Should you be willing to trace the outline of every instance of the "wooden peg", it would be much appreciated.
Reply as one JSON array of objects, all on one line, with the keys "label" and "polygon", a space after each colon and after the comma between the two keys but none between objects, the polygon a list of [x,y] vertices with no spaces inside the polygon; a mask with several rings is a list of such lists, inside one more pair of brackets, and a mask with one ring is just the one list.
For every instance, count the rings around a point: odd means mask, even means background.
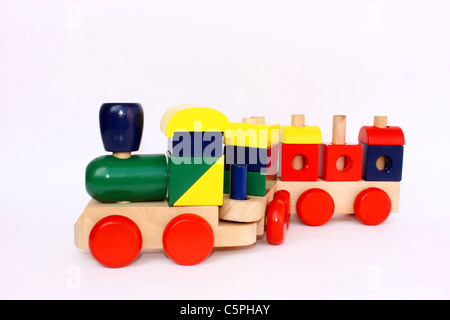
[{"label": "wooden peg", "polygon": [[127,159],[131,157],[131,152],[113,152],[113,156],[120,159]]},{"label": "wooden peg", "polygon": [[374,126],[380,128],[387,128],[387,116],[374,116]]},{"label": "wooden peg", "polygon": [[253,119],[254,123],[257,124],[265,124],[265,117],[263,116],[252,116],[251,119]]},{"label": "wooden peg", "polygon": [[346,116],[344,115],[335,115],[333,118],[333,123],[332,140],[332,144],[342,145],[345,144],[346,128]]},{"label": "wooden peg", "polygon": [[[303,114],[292,114],[291,117],[291,125],[297,127],[304,127],[305,125],[305,115]],[[301,155],[296,155],[292,160],[292,167],[297,170],[299,170],[303,169],[304,165],[304,157]]]},{"label": "wooden peg", "polygon": [[257,121],[253,118],[243,118],[242,121],[242,123],[251,124],[255,124],[256,122]]},{"label": "wooden peg", "polygon": [[292,114],[291,117],[291,125],[297,127],[304,127],[305,125],[305,115],[303,114]]},{"label": "wooden peg", "polygon": [[[374,116],[374,126],[378,128],[383,128],[381,129],[387,128],[387,116]],[[378,170],[383,171],[385,168],[386,160],[385,156],[380,156],[377,160],[376,162],[376,166]]]},{"label": "wooden peg", "polygon": [[[333,118],[332,144],[337,145],[345,145],[346,127],[346,116],[344,115],[335,115]],[[337,159],[336,164],[336,168],[339,170],[343,170],[346,166],[346,158],[343,156]]]}]

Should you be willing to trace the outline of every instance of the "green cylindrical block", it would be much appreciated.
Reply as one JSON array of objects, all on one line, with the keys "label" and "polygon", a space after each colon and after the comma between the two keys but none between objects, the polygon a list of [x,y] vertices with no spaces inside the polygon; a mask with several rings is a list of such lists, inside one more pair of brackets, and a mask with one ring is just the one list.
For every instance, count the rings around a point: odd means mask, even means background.
[{"label": "green cylindrical block", "polygon": [[88,194],[93,198],[102,202],[113,202],[128,201],[132,202],[143,201],[160,201],[166,198],[168,182],[168,169],[165,154],[156,154],[154,155],[134,155],[127,159],[120,159],[113,156],[101,156],[91,161],[86,168],[86,178],[85,183]]}]

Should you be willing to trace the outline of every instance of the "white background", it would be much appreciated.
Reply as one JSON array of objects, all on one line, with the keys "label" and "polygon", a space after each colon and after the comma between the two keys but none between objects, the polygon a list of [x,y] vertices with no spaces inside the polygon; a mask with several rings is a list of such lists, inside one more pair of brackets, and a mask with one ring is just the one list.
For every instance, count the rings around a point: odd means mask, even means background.
[{"label": "white background", "polygon": [[[0,298],[88,299],[92,298],[199,299],[410,299],[450,298],[450,211],[448,207],[450,91],[450,5],[448,1],[131,1],[0,1]],[[403,127],[406,140],[400,211],[378,227],[363,226],[351,216],[335,216],[326,226],[315,228],[302,225],[294,215],[283,246],[271,246],[264,240],[245,250],[215,252],[199,266],[187,267],[178,266],[161,253],[144,254],[134,264],[122,269],[104,269],[87,253],[80,252],[73,244],[73,225],[90,199],[84,188],[84,170],[90,160],[104,153],[98,127],[98,109],[103,102],[141,102],[145,111],[145,128],[140,153],[165,153],[166,139],[159,129],[159,121],[165,109],[178,104],[191,103],[218,108],[233,122],[252,115],[264,115],[269,122],[289,124],[291,113],[305,113],[307,124],[319,124],[325,141],[331,140],[332,114],[347,114],[347,142],[356,142],[359,127],[372,124],[373,115],[386,114],[389,124]]]}]

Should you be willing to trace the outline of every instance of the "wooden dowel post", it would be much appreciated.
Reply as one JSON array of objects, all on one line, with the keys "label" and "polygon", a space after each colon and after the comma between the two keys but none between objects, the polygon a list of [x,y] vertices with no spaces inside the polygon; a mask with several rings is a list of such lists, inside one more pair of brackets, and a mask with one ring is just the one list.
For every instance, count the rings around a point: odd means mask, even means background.
[{"label": "wooden dowel post", "polygon": [[242,123],[253,124],[265,124],[265,117],[263,116],[253,116],[245,118],[242,119]]},{"label": "wooden dowel post", "polygon": [[346,116],[344,115],[335,115],[333,118],[333,123],[332,140],[332,144],[341,145],[345,144],[346,128]]},{"label": "wooden dowel post", "polygon": [[374,116],[374,126],[380,128],[387,128],[387,116]]},{"label": "wooden dowel post", "polygon": [[291,117],[291,126],[302,127],[306,126],[305,125],[305,115],[303,114],[292,114]]},{"label": "wooden dowel post", "polygon": [[263,116],[252,116],[251,119],[253,119],[254,123],[257,124],[265,124],[265,117]]},{"label": "wooden dowel post", "polygon": [[[343,145],[347,142],[345,142],[346,138],[346,116],[344,115],[334,115],[333,120],[332,143],[332,144],[339,145]],[[346,166],[346,158],[343,156],[338,158],[336,162],[336,166],[338,170],[344,170]]]},{"label": "wooden dowel post", "polygon": [[251,124],[256,124],[256,120],[253,118],[243,118],[242,121],[242,123]]},{"label": "wooden dowel post", "polygon": [[[292,114],[291,117],[291,126],[300,127],[304,127],[305,125],[305,115],[303,114]],[[297,170],[301,170],[304,166],[304,159],[303,155],[296,155],[292,160],[292,167]]]},{"label": "wooden dowel post", "polygon": [[113,156],[120,159],[127,159],[131,157],[131,152],[113,152]]},{"label": "wooden dowel post", "polygon": [[[383,128],[381,129],[387,128],[387,116],[374,116],[374,126],[378,128]],[[385,169],[386,163],[386,158],[385,156],[381,156],[377,159],[376,164],[376,166],[378,170],[382,171]]]}]

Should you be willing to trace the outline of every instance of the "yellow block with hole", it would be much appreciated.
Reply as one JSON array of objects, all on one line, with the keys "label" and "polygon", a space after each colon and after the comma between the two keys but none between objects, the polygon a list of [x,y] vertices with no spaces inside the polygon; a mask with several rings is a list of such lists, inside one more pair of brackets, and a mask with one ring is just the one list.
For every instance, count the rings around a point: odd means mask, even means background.
[{"label": "yellow block with hole", "polygon": [[222,156],[177,200],[172,206],[195,206],[199,205],[206,206],[221,206],[223,203],[223,191],[224,169],[224,156]]},{"label": "yellow block with hole", "polygon": [[280,124],[262,124],[240,123],[235,123],[231,122],[228,127],[224,132],[224,144],[229,145],[245,147],[264,148],[268,148],[280,141]]},{"label": "yellow block with hole", "polygon": [[285,144],[322,144],[322,137],[320,127],[312,125],[310,126],[305,126],[301,127],[293,126],[282,126],[281,133],[280,141]]},{"label": "yellow block with hole", "polygon": [[175,130],[176,131],[195,132],[216,131],[223,132],[228,128],[230,123],[227,117],[223,114],[215,109],[191,104],[187,104],[183,105],[179,105],[168,109],[163,115],[161,119],[160,126],[161,131],[168,137],[172,137]]}]

